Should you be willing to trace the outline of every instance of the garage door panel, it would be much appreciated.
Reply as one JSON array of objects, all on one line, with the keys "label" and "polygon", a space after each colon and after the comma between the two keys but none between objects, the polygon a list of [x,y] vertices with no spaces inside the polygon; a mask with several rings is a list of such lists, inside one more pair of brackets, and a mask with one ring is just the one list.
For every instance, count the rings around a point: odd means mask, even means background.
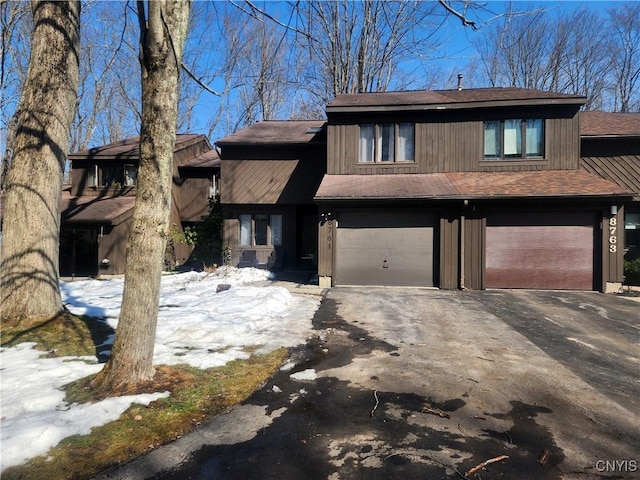
[{"label": "garage door panel", "polygon": [[423,214],[421,219],[416,219],[415,215],[401,212],[391,213],[373,213],[367,212],[363,214],[349,212],[340,217],[338,225],[336,243],[336,285],[384,285],[433,286],[433,219]]},{"label": "garage door panel", "polygon": [[486,242],[486,270],[485,283],[488,288],[524,288],[593,290],[594,250],[594,215],[586,213],[576,214],[544,214],[512,216],[511,223],[508,215],[502,214],[488,222]]}]

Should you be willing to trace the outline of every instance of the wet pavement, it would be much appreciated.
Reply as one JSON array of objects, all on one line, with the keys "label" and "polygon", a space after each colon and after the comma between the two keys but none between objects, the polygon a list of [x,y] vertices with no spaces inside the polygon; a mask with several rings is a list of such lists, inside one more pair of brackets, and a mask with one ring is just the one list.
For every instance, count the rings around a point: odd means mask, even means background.
[{"label": "wet pavement", "polygon": [[328,479],[443,479],[466,478],[465,473],[483,462],[507,456],[467,476],[472,479],[563,479],[638,478],[640,466],[640,304],[624,298],[594,293],[511,291],[460,292],[422,289],[331,288],[314,318],[315,335],[304,345],[290,351],[291,369],[282,370],[244,403],[180,439],[97,479]]}]

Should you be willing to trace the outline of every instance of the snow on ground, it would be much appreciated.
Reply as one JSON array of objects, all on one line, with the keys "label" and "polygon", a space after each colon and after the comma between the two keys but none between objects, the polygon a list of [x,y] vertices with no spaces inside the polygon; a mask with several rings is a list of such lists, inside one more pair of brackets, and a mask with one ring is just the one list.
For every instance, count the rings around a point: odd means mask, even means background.
[{"label": "snow on ground", "polygon": [[[260,346],[258,353],[266,353],[281,347],[291,347],[305,342],[312,328],[311,320],[319,304],[319,298],[292,294],[283,287],[250,285],[270,278],[269,272],[252,268],[238,269],[225,267],[213,274],[194,272],[163,275],[154,359],[154,364],[161,365],[189,364],[202,369],[223,365],[231,360],[249,358],[244,346]],[[43,353],[33,349],[34,343],[24,343],[14,347],[0,349],[0,463],[0,471],[45,453],[63,439],[74,434],[88,434],[92,428],[115,420],[133,403],[147,404],[169,394],[163,391],[155,394],[112,398],[90,405],[66,404],[61,386],[94,373],[103,368],[94,357],[42,358]],[[114,329],[117,325],[124,281],[121,277],[116,279],[60,282],[63,301],[71,312],[103,318]],[[231,289],[216,293],[218,284],[231,284]]]}]

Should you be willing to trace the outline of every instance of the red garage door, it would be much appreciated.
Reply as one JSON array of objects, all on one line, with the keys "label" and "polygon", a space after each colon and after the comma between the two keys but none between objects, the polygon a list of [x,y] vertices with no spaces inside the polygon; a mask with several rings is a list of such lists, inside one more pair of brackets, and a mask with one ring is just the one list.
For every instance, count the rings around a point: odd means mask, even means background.
[{"label": "red garage door", "polygon": [[486,233],[486,271],[485,284],[487,288],[514,288],[592,290],[594,286],[594,234],[595,214],[590,212],[574,212],[570,213],[511,213],[495,214],[488,217]]}]

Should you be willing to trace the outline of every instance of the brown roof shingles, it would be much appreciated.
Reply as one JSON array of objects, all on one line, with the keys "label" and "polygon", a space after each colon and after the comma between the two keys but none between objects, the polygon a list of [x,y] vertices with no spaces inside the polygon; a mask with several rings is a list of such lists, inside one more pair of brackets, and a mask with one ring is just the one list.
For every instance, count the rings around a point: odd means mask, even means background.
[{"label": "brown roof shingles", "polygon": [[219,167],[221,163],[221,160],[216,149],[212,149],[196,157],[190,158],[184,161],[178,166],[181,168],[212,168]]},{"label": "brown roof shingles", "polygon": [[299,144],[308,144],[314,142],[324,141],[326,137],[324,126],[326,122],[323,120],[317,120],[313,121],[261,121],[234,133],[216,142],[220,146],[233,144],[248,145],[256,145]]},{"label": "brown roof shingles", "polygon": [[560,103],[583,104],[587,98],[582,96],[509,87],[511,88],[485,88],[454,90],[427,90],[349,94],[340,95],[327,104],[327,111],[357,109],[364,107],[372,108],[379,107],[395,107],[438,108],[438,106],[463,107],[482,107],[484,103],[493,105],[497,103],[533,103],[544,102],[545,104]]},{"label": "brown roof shingles", "polygon": [[62,195],[61,202],[62,220],[66,223],[86,224],[115,225],[120,223],[132,215],[135,201],[135,197],[131,196],[107,197],[86,196],[72,197],[68,191],[64,191]]},{"label": "brown roof shingles", "polygon": [[[119,141],[69,154],[70,160],[97,159],[116,159],[139,158],[139,148],[140,136],[135,136]],[[175,151],[192,142],[203,141],[208,141],[204,135],[200,134],[177,134],[175,142]]]},{"label": "brown roof shingles", "polygon": [[315,200],[416,199],[466,199],[562,197],[582,197],[632,196],[631,192],[610,181],[584,171],[573,170],[567,171],[495,172],[479,172],[385,175],[326,175],[323,180],[315,196]]},{"label": "brown roof shingles", "polygon": [[640,136],[640,113],[619,113],[596,111],[590,111],[588,112],[581,112],[580,117],[580,135],[583,136]]}]

